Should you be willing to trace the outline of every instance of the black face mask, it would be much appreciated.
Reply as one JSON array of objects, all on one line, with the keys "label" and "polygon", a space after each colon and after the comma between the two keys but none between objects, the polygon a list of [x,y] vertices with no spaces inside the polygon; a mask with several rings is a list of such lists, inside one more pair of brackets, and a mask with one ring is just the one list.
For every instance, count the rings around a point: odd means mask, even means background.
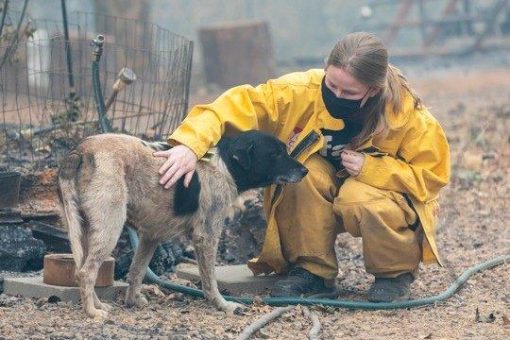
[{"label": "black face mask", "polygon": [[362,120],[363,117],[355,115],[361,110],[361,104],[363,99],[354,100],[339,98],[325,85],[325,76],[322,81],[321,88],[322,98],[325,104],[327,110],[332,117],[339,119],[357,121]]}]

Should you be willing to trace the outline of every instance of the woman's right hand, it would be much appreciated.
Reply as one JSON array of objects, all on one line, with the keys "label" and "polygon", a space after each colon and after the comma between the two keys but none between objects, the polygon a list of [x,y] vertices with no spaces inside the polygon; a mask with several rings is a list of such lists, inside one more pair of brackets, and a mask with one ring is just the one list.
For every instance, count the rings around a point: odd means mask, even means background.
[{"label": "woman's right hand", "polygon": [[153,156],[158,157],[163,157],[168,158],[158,171],[160,178],[159,182],[165,189],[169,189],[172,186],[184,175],[184,186],[188,187],[195,170],[198,159],[195,153],[188,147],[181,144],[164,151],[158,151],[153,153]]}]

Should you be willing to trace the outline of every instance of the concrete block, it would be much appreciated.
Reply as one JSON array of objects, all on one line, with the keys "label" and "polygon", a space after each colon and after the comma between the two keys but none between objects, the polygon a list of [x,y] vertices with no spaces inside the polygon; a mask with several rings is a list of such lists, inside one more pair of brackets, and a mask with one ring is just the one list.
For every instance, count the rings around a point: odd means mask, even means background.
[{"label": "concrete block", "polygon": [[[282,277],[278,275],[255,276],[247,266],[243,264],[244,265],[238,265],[216,266],[215,271],[220,290],[226,289],[229,294],[238,296],[249,295],[263,295],[267,294],[276,281]],[[176,275],[180,278],[192,281],[200,281],[200,277],[197,265],[183,263],[178,265],[176,268]]]},{"label": "concrete block", "polygon": [[[4,294],[8,295],[25,297],[30,298],[48,298],[52,296],[55,296],[66,302],[78,303],[80,300],[80,293],[78,287],[70,287],[50,285],[43,282],[42,276],[38,276],[34,277],[18,277],[14,278],[4,277]],[[98,296],[102,301],[114,301],[119,294],[124,294],[128,286],[128,284],[124,282],[114,281],[113,286],[103,287],[96,287],[95,289]]]}]

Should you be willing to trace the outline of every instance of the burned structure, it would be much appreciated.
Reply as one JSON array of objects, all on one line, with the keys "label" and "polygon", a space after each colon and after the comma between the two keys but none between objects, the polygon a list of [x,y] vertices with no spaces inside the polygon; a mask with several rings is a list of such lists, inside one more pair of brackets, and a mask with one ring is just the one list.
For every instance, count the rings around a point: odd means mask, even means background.
[{"label": "burned structure", "polygon": [[360,16],[364,19],[356,29],[375,32],[382,38],[394,57],[410,58],[424,56],[466,55],[475,52],[491,49],[507,49],[510,44],[510,1],[504,0],[475,1],[469,0],[375,0],[369,2],[360,8]]},{"label": "burned structure", "polygon": [[[9,1],[3,1],[0,16],[0,225],[6,246],[1,249],[22,248],[26,245],[25,257],[14,266],[0,270],[33,270],[42,265],[39,260],[43,252],[64,251],[67,243],[66,234],[58,229],[56,175],[60,159],[84,137],[100,132],[95,102],[92,72],[93,50],[91,42],[98,32],[104,34],[104,56],[99,60],[101,92],[107,103],[107,119],[115,132],[134,135],[150,140],[164,140],[187,112],[193,46],[193,42],[156,25],[135,20],[96,14],[76,12],[68,15],[62,0],[62,21],[42,20],[30,17],[28,1],[24,1],[21,13],[9,9]],[[173,256],[167,250],[161,261],[167,262]],[[97,26],[105,31],[97,32]],[[158,264],[164,267],[168,263]]]}]

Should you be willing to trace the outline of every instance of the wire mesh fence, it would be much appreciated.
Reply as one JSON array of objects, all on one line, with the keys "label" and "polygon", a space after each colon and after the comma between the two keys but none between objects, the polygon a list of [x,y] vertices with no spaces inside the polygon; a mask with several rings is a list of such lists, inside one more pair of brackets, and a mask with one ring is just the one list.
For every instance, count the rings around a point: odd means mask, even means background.
[{"label": "wire mesh fence", "polygon": [[[179,123],[187,110],[193,46],[191,41],[156,25],[134,20],[88,13],[76,12],[68,17],[69,46],[64,38],[63,23],[58,21],[30,19],[18,26],[22,13],[9,13],[11,25],[3,28],[0,51],[0,86],[0,168],[22,168],[37,169],[56,166],[61,156],[76,144],[81,138],[98,132],[97,114],[93,95],[91,65],[93,60],[91,42],[98,32],[105,35],[104,51],[100,63],[102,91],[105,98],[111,97],[119,71],[124,67],[130,68],[136,75],[136,80],[119,92],[108,111],[108,117],[115,131],[139,136],[143,138],[157,140],[164,139]],[[70,67],[66,57],[69,51]]]}]

